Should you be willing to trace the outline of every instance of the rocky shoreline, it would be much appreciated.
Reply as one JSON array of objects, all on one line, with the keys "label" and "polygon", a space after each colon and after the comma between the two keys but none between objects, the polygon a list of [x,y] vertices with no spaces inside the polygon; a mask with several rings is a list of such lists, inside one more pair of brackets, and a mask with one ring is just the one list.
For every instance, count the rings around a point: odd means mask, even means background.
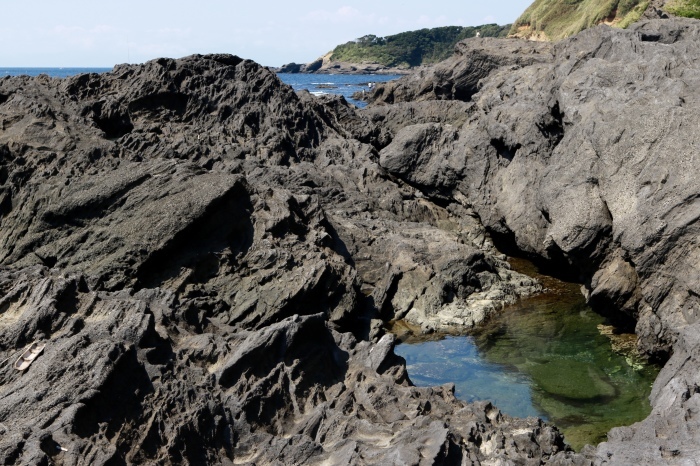
[{"label": "rocky shoreline", "polygon": [[[461,43],[452,59],[374,90],[370,107],[360,112],[341,98],[295,93],[266,68],[231,55],[209,55],[118,66],[111,72],[64,79],[16,77],[0,79],[0,357],[7,360],[0,396],[0,459],[6,464],[122,464],[126,463],[309,464],[681,464],[697,455],[698,364],[699,264],[695,134],[688,122],[696,121],[700,26],[693,20],[658,20],[623,31],[600,26],[557,45],[474,38]],[[487,402],[470,404],[455,399],[452,387],[413,388],[382,323],[402,317],[426,331],[474,326],[507,303],[540,290],[537,281],[511,270],[499,248],[524,253],[557,271],[570,270],[585,284],[591,303],[624,326],[635,326],[641,348],[660,360],[672,355],[654,386],[651,417],[632,427],[613,429],[608,442],[573,453],[558,431],[538,419],[512,419]],[[31,342],[46,343],[45,351],[22,373],[10,365]]]},{"label": "rocky shoreline", "polygon": [[317,74],[338,74],[361,75],[372,75],[376,74],[383,75],[405,75],[410,74],[421,68],[391,67],[376,63],[359,63],[341,62],[337,61],[325,63],[316,61],[308,64],[298,64],[293,62],[277,67],[267,67],[272,71],[279,73],[289,73],[294,74],[298,73]]}]

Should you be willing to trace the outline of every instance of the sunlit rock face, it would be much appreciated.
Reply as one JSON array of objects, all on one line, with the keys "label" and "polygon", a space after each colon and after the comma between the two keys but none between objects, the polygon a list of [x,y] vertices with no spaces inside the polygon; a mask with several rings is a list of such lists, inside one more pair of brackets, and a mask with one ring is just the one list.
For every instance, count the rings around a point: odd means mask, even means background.
[{"label": "sunlit rock face", "polygon": [[[433,199],[467,201],[499,244],[543,261],[554,273],[583,281],[590,304],[623,328],[636,330],[641,350],[664,361],[670,353],[695,354],[695,327],[700,306],[699,227],[700,207],[696,178],[699,135],[691,122],[698,118],[698,58],[700,54],[700,30],[697,21],[673,19],[642,22],[623,32],[600,25],[556,44],[536,44],[514,40],[503,46],[498,40],[476,39],[461,43],[452,59],[414,76],[381,86],[373,93],[374,105],[367,112],[392,127],[395,137],[380,153],[380,164],[408,183],[426,187]],[[695,455],[697,428],[674,427],[655,437],[649,424],[613,435],[602,457],[620,452],[620,461],[682,461]],[[674,363],[663,372],[652,395],[656,407],[665,404],[651,415],[672,416],[671,425],[687,426],[679,412],[692,408],[695,379],[687,365]],[[452,99],[463,100],[461,115],[453,109],[442,118],[423,110]]]}]

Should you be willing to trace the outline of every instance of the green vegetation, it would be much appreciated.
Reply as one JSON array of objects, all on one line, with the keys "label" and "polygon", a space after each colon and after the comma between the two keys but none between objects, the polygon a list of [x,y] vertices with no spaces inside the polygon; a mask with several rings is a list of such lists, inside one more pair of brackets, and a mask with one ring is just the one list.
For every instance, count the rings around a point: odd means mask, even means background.
[{"label": "green vegetation", "polygon": [[479,32],[483,37],[505,37],[511,25],[501,26],[493,24],[474,27],[466,27],[452,26],[406,32],[385,37],[378,37],[374,35],[367,35],[350,42],[337,46],[332,53],[331,60],[355,63],[376,63],[387,66],[408,68],[442,61],[450,56],[456,43],[461,40],[473,37]]},{"label": "green vegetation", "polygon": [[700,0],[671,0],[664,5],[664,9],[670,13],[679,16],[700,19]]},{"label": "green vegetation", "polygon": [[[513,25],[510,34],[522,37],[533,37],[546,40],[559,40],[601,23],[624,28],[638,20],[649,4],[649,0],[535,0]],[[681,2],[691,2],[700,4],[700,0],[673,0]]]}]

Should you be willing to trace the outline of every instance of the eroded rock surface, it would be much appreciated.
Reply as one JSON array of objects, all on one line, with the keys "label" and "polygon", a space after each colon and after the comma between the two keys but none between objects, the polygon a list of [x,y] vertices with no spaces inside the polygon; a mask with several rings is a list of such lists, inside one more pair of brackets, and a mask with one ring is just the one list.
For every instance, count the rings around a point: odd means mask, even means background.
[{"label": "eroded rock surface", "polygon": [[[4,381],[0,387],[0,458],[7,464],[203,463],[286,464],[686,464],[697,457],[698,344],[700,263],[697,149],[700,25],[692,20],[657,20],[623,31],[600,26],[556,45],[474,38],[461,43],[454,58],[374,91],[375,104],[360,113],[339,98],[315,98],[282,85],[271,71],[231,55],[212,55],[118,67],[111,73],[70,78],[5,78],[0,81],[0,343]],[[592,305],[624,326],[635,326],[642,350],[661,359],[672,355],[654,386],[652,415],[641,423],[611,431],[608,442],[576,454],[566,450],[559,432],[536,419],[509,419],[488,403],[468,404],[455,400],[451,387],[419,388],[410,386],[402,361],[393,354],[393,337],[382,332],[382,321],[404,317],[428,330],[474,325],[505,304],[539,288],[533,280],[512,271],[490,239],[583,282]],[[35,340],[48,345],[24,373],[10,367],[23,348]]]},{"label": "eroded rock surface", "polygon": [[[573,459],[557,430],[535,419],[510,419],[488,403],[470,405],[456,400],[451,387],[419,388],[410,386],[402,360],[393,354],[393,336],[383,334],[381,319],[413,318],[427,330],[446,325],[472,325],[519,295],[538,290],[536,282],[512,271],[471,210],[463,205],[436,203],[380,166],[379,150],[391,142],[391,133],[338,98],[317,100],[308,94],[297,95],[269,70],[231,55],[210,55],[116,67],[112,72],[64,79],[16,77],[0,79],[0,353],[4,380],[0,388],[0,460],[6,464],[125,464],[134,463],[235,464],[451,464],[507,461],[524,464]],[[47,343],[44,352],[22,373],[10,367],[25,347],[35,341]]]},{"label": "eroded rock surface", "polygon": [[[374,121],[387,121],[393,136],[391,144],[380,151],[380,165],[438,202],[458,202],[472,208],[500,245],[524,252],[556,272],[582,280],[592,305],[622,326],[635,327],[640,349],[662,360],[674,354],[656,383],[652,400],[654,411],[647,420],[631,428],[614,431],[609,443],[600,446],[597,460],[604,464],[684,464],[697,459],[700,433],[693,418],[697,387],[697,321],[700,310],[700,195],[697,181],[699,136],[694,123],[700,116],[699,94],[700,22],[676,19],[641,22],[626,31],[600,26],[554,45],[542,45],[519,41],[469,40],[461,43],[454,57],[423,73],[376,88],[373,107],[366,110]],[[435,120],[429,101],[444,107],[456,99],[461,101],[462,113],[448,112],[443,122]],[[487,57],[469,61],[464,57]]]}]

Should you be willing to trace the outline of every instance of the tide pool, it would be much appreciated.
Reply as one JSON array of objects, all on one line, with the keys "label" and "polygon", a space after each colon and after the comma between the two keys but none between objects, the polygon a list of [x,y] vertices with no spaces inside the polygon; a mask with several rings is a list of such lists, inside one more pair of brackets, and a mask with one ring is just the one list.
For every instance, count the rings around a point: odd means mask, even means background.
[{"label": "tide pool", "polygon": [[396,347],[396,353],[406,358],[409,377],[418,387],[454,382],[456,397],[467,401],[490,400],[505,413],[516,417],[538,416],[558,426],[574,449],[579,449],[587,443],[595,444],[606,439],[606,434],[612,427],[631,424],[645,418],[651,410],[648,399],[658,368],[642,361],[628,343],[634,336],[615,334],[605,320],[587,306],[576,284],[565,283],[542,276],[548,291],[544,294],[522,300],[517,304],[507,308],[478,330],[462,336],[445,336],[436,340],[411,343],[410,339]]}]

